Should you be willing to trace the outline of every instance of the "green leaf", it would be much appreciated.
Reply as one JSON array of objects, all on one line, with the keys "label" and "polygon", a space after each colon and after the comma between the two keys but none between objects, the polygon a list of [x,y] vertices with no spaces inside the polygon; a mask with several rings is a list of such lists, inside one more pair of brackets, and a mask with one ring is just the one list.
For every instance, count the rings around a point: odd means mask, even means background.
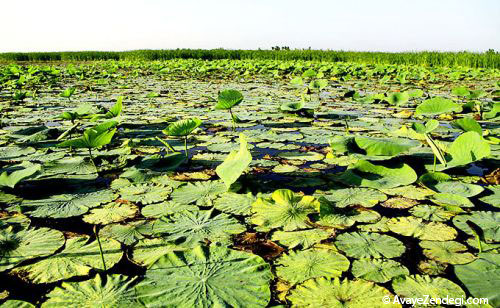
[{"label": "green leaf", "polygon": [[145,305],[149,307],[161,306],[185,308],[224,307],[264,307],[268,304],[271,294],[269,285],[272,275],[268,264],[260,257],[249,253],[232,250],[222,247],[211,246],[207,247],[198,246],[190,250],[183,252],[171,252],[162,257],[146,271],[145,279],[135,287],[138,299]]},{"label": "green leaf", "polygon": [[456,216],[453,220],[454,225],[461,230],[470,235],[474,235],[473,229],[471,228],[470,223],[472,223],[478,227],[482,233],[481,237],[482,236],[487,243],[500,242],[500,212],[482,211],[478,211],[465,215],[460,215]]},{"label": "green leaf", "polygon": [[110,190],[100,190],[95,192],[79,194],[74,194],[54,195],[47,199],[29,200],[24,200],[22,206],[26,207],[30,216],[46,218],[65,218],[77,216],[87,213],[90,208],[98,207],[99,205],[110,202],[116,199],[117,195]]},{"label": "green leaf", "polygon": [[31,229],[22,229],[16,233],[11,226],[7,228],[0,229],[0,272],[10,269],[16,266],[20,263],[24,261],[49,255],[51,254],[61,247],[64,243],[64,237],[61,232],[47,228]]},{"label": "green leaf", "polygon": [[495,207],[500,207],[500,185],[495,185],[497,186],[488,186],[487,189],[489,191],[493,193],[493,194],[482,197],[480,200],[491,205]]},{"label": "green leaf", "polygon": [[143,238],[152,234],[152,226],[151,222],[147,221],[135,221],[125,224],[113,224],[107,225],[100,230],[99,235],[103,238],[107,238],[116,240],[126,245],[131,245]]},{"label": "green leaf", "polygon": [[483,113],[482,117],[487,120],[488,119],[492,119],[496,117],[500,112],[500,102],[496,102],[498,103],[494,103],[490,111],[486,112]]},{"label": "green leaf", "polygon": [[460,166],[468,164],[482,159],[490,155],[490,145],[485,141],[482,138],[477,132],[471,131],[462,134],[454,141],[448,149],[448,153],[451,155],[451,159],[448,164],[448,168]]},{"label": "green leaf", "polygon": [[394,279],[392,283],[393,288],[396,294],[402,297],[411,298],[423,298],[427,297],[432,298],[443,298],[447,297],[452,298],[465,298],[465,292],[458,285],[447,279],[440,277],[432,277],[425,275],[413,275],[411,276],[406,276]]},{"label": "green leaf", "polygon": [[173,201],[182,204],[189,204],[194,202],[198,205],[203,206],[210,206],[213,204],[213,200],[217,198],[221,194],[226,192],[227,190],[226,186],[222,182],[218,181],[205,181],[199,182],[189,183],[174,190],[171,196]]},{"label": "green leaf", "polygon": [[406,152],[417,145],[418,145],[418,141],[408,140],[382,139],[363,137],[354,137],[354,141],[359,148],[365,151],[367,156],[395,156],[401,153]]},{"label": "green leaf", "polygon": [[381,216],[378,212],[360,207],[349,207],[339,208],[328,202],[321,202],[320,211],[320,219],[317,223],[323,226],[334,227],[334,228],[343,229],[351,226],[358,222],[362,222],[369,223],[378,221],[381,217]]},{"label": "green leaf", "polygon": [[[60,252],[49,257],[28,265],[16,268],[15,272],[24,276],[34,283],[50,283],[62,280],[77,276],[85,276],[89,274],[92,269],[97,269],[104,270],[98,243],[96,240],[90,242],[88,236],[70,237],[66,242],[64,249]],[[110,268],[119,262],[123,255],[120,243],[112,239],[101,240],[101,245],[107,269]]]},{"label": "green leaf", "polygon": [[476,132],[481,136],[483,135],[481,126],[480,125],[476,120],[470,117],[463,117],[465,118],[458,119],[451,122],[450,121],[451,126],[462,130],[466,132],[472,131]]},{"label": "green leaf", "polygon": [[424,124],[416,122],[412,123],[412,128],[419,134],[427,134],[431,132],[437,128],[440,124],[439,121],[432,119],[431,119]]},{"label": "green leaf", "polygon": [[188,119],[180,120],[176,122],[170,124],[163,132],[165,134],[169,136],[187,136],[190,134],[203,123],[202,122],[201,120],[197,118],[190,118],[192,119]]},{"label": "green leaf", "polygon": [[309,85],[310,88],[312,89],[316,89],[320,90],[320,91],[328,86],[328,81],[325,79],[316,79],[318,80],[313,80]]},{"label": "green leaf", "polygon": [[179,213],[185,211],[196,211],[199,209],[196,205],[190,204],[181,204],[176,202],[170,201],[166,201],[164,202],[148,205],[142,208],[141,213],[144,217],[151,218],[159,218],[161,217]]},{"label": "green leaf", "polygon": [[459,242],[451,241],[422,241],[418,244],[424,249],[423,251],[424,255],[429,258],[442,263],[459,264],[464,264],[472,262],[475,258],[475,256],[467,251],[467,247]]},{"label": "green leaf", "polygon": [[251,193],[243,194],[239,194],[231,192],[227,192],[222,194],[220,198],[215,201],[214,206],[217,209],[223,212],[236,215],[251,215],[251,206],[253,202],[257,199]]},{"label": "green leaf", "polygon": [[166,200],[170,195],[172,191],[172,188],[165,186],[146,184],[138,184],[124,187],[120,189],[121,199],[129,201],[136,203],[140,203],[144,205],[160,202]]},{"label": "green leaf", "polygon": [[474,207],[474,204],[467,198],[460,195],[448,193],[439,193],[432,195],[431,200],[434,203],[443,206],[462,207],[469,208]]},{"label": "green leaf", "polygon": [[276,273],[278,277],[292,284],[296,284],[312,278],[324,277],[329,278],[340,277],[343,273],[349,269],[350,262],[345,256],[333,251],[322,249],[309,249],[311,250],[299,251],[297,252],[293,251],[280,257],[276,262]]},{"label": "green leaf", "polygon": [[500,306],[500,294],[498,291],[500,288],[500,255],[492,253],[480,253],[478,259],[471,263],[463,265],[458,265],[454,266],[455,273],[459,280],[464,284],[467,289],[474,297],[481,298],[488,298],[488,304],[494,307]]},{"label": "green leaf", "polygon": [[163,237],[167,240],[180,243],[184,246],[194,246],[207,241],[214,243],[220,243],[227,245],[231,243],[231,236],[246,231],[246,228],[235,219],[226,214],[222,213],[217,215],[212,215],[213,210],[207,211],[185,212],[173,216],[171,219],[163,218],[155,222],[153,226],[153,233],[158,234],[164,234]]},{"label": "green leaf", "polygon": [[391,236],[376,233],[358,232],[352,232],[350,233],[343,233],[337,236],[336,239],[335,244],[339,250],[344,251],[349,257],[358,258],[393,258],[398,257],[404,253],[405,247],[402,242]]},{"label": "green leaf", "polygon": [[118,122],[114,121],[109,121],[85,130],[83,136],[79,138],[67,140],[62,142],[57,145],[59,147],[90,148],[97,148],[101,147],[110,143],[117,129]]},{"label": "green leaf", "polygon": [[[293,289],[287,299],[292,303],[292,307],[304,307],[311,308],[320,307],[343,308],[347,307],[358,308],[364,307],[377,308],[386,308],[401,307],[401,305],[394,302],[394,296],[386,289],[371,282],[360,280],[349,280],[345,279],[342,281],[338,278],[333,280],[321,277],[323,278],[312,279],[307,281]],[[388,304],[383,303],[385,299],[389,300]]]},{"label": "green leaf", "polygon": [[443,181],[429,187],[438,192],[442,193],[453,194],[458,195],[464,197],[472,197],[477,195],[481,193],[484,189],[482,186],[473,184],[464,183],[457,181]]},{"label": "green leaf", "polygon": [[[18,166],[27,166],[23,169],[14,171],[9,174],[5,171],[0,174],[0,187],[8,187],[13,188],[20,182],[32,176],[37,173],[41,170],[41,165],[22,165],[22,164]],[[17,169],[15,165],[12,169]]]},{"label": "green leaf", "polygon": [[231,89],[227,89],[220,92],[218,96],[218,101],[215,107],[217,109],[230,109],[235,106],[239,104],[243,101],[243,96],[239,91]]},{"label": "green leaf", "polygon": [[138,210],[137,207],[127,203],[117,203],[113,202],[107,204],[102,207],[92,209],[89,214],[88,214],[83,217],[83,221],[92,224],[108,224],[123,221],[127,219],[135,216]]},{"label": "green leaf", "polygon": [[122,275],[107,275],[104,281],[99,273],[92,279],[81,282],[65,282],[60,286],[49,292],[47,301],[42,304],[42,308],[89,307],[100,307],[104,308],[119,307],[131,307],[138,305],[132,301],[129,286],[135,280]]},{"label": "green leaf", "polygon": [[391,105],[399,106],[403,105],[408,102],[408,101],[410,97],[408,93],[406,92],[393,92],[386,98],[387,102]]},{"label": "green leaf", "polygon": [[308,214],[316,212],[320,202],[311,196],[303,196],[295,195],[292,190],[284,189],[280,189],[273,192],[270,198],[258,198],[252,205],[252,212],[254,213],[250,221],[256,225],[258,230],[266,231],[277,228],[281,228],[286,231],[291,231],[300,229],[304,229],[308,227]]},{"label": "green leaf", "polygon": [[409,216],[411,217],[404,217],[392,218],[388,221],[387,225],[392,232],[406,236],[411,236],[423,240],[443,241],[452,240],[457,236],[457,231],[453,228],[438,222],[425,222],[421,219]]},{"label": "green leaf", "polygon": [[299,246],[305,249],[309,248],[325,239],[329,238],[332,234],[332,232],[321,229],[309,229],[311,230],[289,231],[278,231],[274,232],[272,236],[272,240],[280,243],[281,245],[286,246],[290,249],[294,248]]},{"label": "green leaf", "polygon": [[397,262],[392,260],[370,259],[362,259],[358,260],[355,260],[352,265],[352,273],[354,277],[361,278],[366,280],[380,283],[384,283],[389,281],[396,277],[400,276],[409,275],[409,270],[404,266]]},{"label": "green leaf", "polygon": [[339,180],[347,185],[366,187],[379,189],[386,188],[392,188],[411,184],[417,180],[417,175],[413,169],[407,164],[400,164],[392,168],[385,167],[381,165],[376,165],[364,160],[360,160],[337,178]]},{"label": "green leaf", "polygon": [[137,244],[133,246],[132,255],[131,261],[139,265],[148,267],[154,263],[160,258],[166,254],[175,251],[181,251],[187,248],[179,246],[171,242],[170,242],[163,238],[155,238],[149,239],[145,238],[140,240]]},{"label": "green leaf", "polygon": [[464,97],[469,95],[470,93],[467,87],[463,86],[459,87],[456,87],[452,89],[451,93],[457,96],[461,96]]},{"label": "green leaf", "polygon": [[440,222],[447,221],[456,215],[456,212],[446,210],[443,206],[433,206],[422,204],[424,205],[418,205],[410,209],[409,212],[414,216],[429,221],[435,221]]},{"label": "green leaf", "polygon": [[344,189],[337,189],[319,193],[318,192],[314,195],[317,197],[322,197],[331,202],[335,204],[336,207],[345,207],[349,206],[358,205],[365,207],[372,207],[376,205],[380,202],[387,200],[387,196],[383,193],[377,190],[368,188],[348,188]]},{"label": "green leaf", "polygon": [[462,111],[462,107],[459,104],[455,103],[451,100],[440,97],[436,97],[424,101],[419,105],[418,105],[415,111],[415,115],[433,116],[445,113],[457,112],[457,113]]},{"label": "green leaf", "polygon": [[223,163],[216,168],[216,172],[218,176],[222,179],[225,184],[228,190],[231,186],[241,175],[248,167],[252,161],[252,157],[250,152],[247,147],[247,137],[243,134],[239,135],[240,144],[240,148],[238,152],[232,151],[226,158]]}]

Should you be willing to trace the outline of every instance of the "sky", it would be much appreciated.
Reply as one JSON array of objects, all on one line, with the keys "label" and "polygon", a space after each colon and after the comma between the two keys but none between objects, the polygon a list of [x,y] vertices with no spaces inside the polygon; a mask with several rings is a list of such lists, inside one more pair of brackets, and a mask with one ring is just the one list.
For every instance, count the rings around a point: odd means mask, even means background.
[{"label": "sky", "polygon": [[491,48],[500,51],[500,0],[272,0],[64,0],[0,0],[0,52],[23,51],[72,51],[91,50],[116,51],[140,49],[169,49],[182,48],[269,49],[273,46],[288,46],[292,49],[301,48],[366,51],[409,51],[428,50],[451,51],[484,51]]}]

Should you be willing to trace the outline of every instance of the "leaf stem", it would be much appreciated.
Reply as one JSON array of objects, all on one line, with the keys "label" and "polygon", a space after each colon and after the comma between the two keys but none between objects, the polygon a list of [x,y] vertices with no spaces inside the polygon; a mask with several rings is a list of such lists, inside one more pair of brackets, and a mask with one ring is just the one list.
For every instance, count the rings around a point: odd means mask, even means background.
[{"label": "leaf stem", "polygon": [[189,159],[187,144],[187,142],[188,136],[186,135],[184,140],[185,150],[185,154],[187,159]]},{"label": "leaf stem", "polygon": [[107,270],[105,261],[102,247],[101,243],[97,230],[98,225],[95,225],[94,228],[94,233],[96,237],[98,244],[102,261],[103,265],[104,272],[105,271]]},{"label": "leaf stem", "polygon": [[230,116],[231,116],[232,124],[233,131],[235,131],[236,127],[235,126],[234,114],[233,116],[232,110],[233,109],[229,108]]}]

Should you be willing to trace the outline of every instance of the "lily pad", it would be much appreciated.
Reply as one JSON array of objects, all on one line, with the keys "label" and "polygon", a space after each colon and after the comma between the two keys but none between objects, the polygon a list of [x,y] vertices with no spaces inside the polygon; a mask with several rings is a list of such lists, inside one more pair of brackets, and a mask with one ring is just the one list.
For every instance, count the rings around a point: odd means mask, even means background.
[{"label": "lily pad", "polygon": [[221,197],[214,202],[214,207],[219,210],[226,213],[238,215],[251,215],[251,206],[253,202],[257,199],[250,193],[244,194],[240,194],[228,192],[221,195]]},{"label": "lily pad", "polygon": [[358,232],[354,232],[352,233],[343,233],[337,236],[335,243],[339,250],[344,251],[348,256],[359,259],[364,258],[392,258],[399,257],[405,251],[405,247],[402,242],[391,236],[376,233]]},{"label": "lily pad", "polygon": [[456,216],[453,220],[454,225],[461,230],[470,235],[474,235],[473,229],[470,227],[470,223],[474,224],[479,228],[482,233],[481,237],[482,236],[487,243],[500,242],[500,212],[482,211],[472,212],[466,215],[460,215]]},{"label": "lily pad", "polygon": [[472,262],[475,258],[475,256],[467,251],[467,247],[459,242],[451,241],[422,241],[418,244],[424,249],[423,251],[424,255],[430,259],[432,259],[442,263],[457,264],[464,264]]},{"label": "lily pad", "polygon": [[462,107],[456,103],[451,100],[440,97],[434,97],[434,98],[426,100],[417,106],[415,113],[416,115],[433,116],[445,113],[458,112],[462,112]]},{"label": "lily pad", "polygon": [[[49,283],[77,276],[84,276],[89,274],[92,269],[97,269],[104,270],[98,242],[95,240],[90,242],[88,236],[77,237],[69,238],[66,242],[65,248],[60,252],[49,257],[28,265],[23,266],[15,269],[15,272],[23,273],[23,276],[35,283]],[[106,268],[110,268],[120,261],[123,254],[120,243],[112,239],[101,240],[101,245],[106,266]]]},{"label": "lily pad", "polygon": [[92,224],[104,224],[102,225],[113,223],[120,222],[135,216],[138,210],[138,208],[128,203],[122,203],[112,202],[114,203],[109,203],[99,208],[92,209],[91,212],[83,217],[83,221]]},{"label": "lily pad", "polygon": [[268,304],[271,294],[269,286],[272,275],[269,266],[260,256],[216,246],[207,247],[197,246],[191,250],[183,252],[171,252],[162,257],[146,271],[145,279],[135,287],[137,298],[145,305],[151,307],[156,306],[187,307],[191,308],[219,306],[244,307],[263,307]]},{"label": "lily pad", "polygon": [[185,246],[193,246],[205,241],[229,244],[231,235],[242,233],[246,230],[245,226],[241,225],[236,219],[232,218],[228,215],[223,213],[213,216],[211,211],[199,211],[195,212],[186,212],[175,215],[170,219],[163,218],[157,221],[153,227],[154,234],[165,234],[164,238],[173,242],[177,241]]},{"label": "lily pad", "polygon": [[42,308],[61,307],[131,307],[137,304],[133,302],[129,286],[134,280],[122,275],[107,275],[104,281],[99,273],[93,279],[81,282],[65,282],[59,287],[57,287],[47,295],[48,299],[42,304]]},{"label": "lily pad", "polygon": [[388,197],[383,193],[375,189],[363,188],[348,188],[346,189],[342,189],[330,190],[323,193],[316,193],[315,196],[319,197],[323,197],[329,201],[335,203],[335,207],[343,207],[355,205],[359,205],[365,207],[372,207],[376,205],[380,202],[385,201]]},{"label": "lily pad", "polygon": [[203,206],[208,206],[212,205],[214,199],[219,195],[227,191],[227,189],[223,182],[215,181],[205,181],[203,182],[199,182],[189,183],[176,189],[171,196],[173,201],[182,204],[189,204],[194,202],[198,205]]},{"label": "lily pad", "polygon": [[[293,289],[287,298],[291,303],[293,307],[306,307],[310,308],[319,307],[330,307],[334,308],[351,307],[369,307],[373,308],[394,307],[401,307],[399,303],[394,303],[394,296],[386,289],[371,282],[362,280],[349,280],[345,279],[341,281],[339,278],[333,280],[321,277],[323,278],[312,279],[307,281]],[[387,298],[390,301],[386,305],[383,300]]]},{"label": "lily pad", "polygon": [[387,224],[389,228],[392,232],[406,236],[411,236],[422,240],[443,241],[453,240],[457,235],[456,229],[439,222],[424,222],[422,219],[413,217],[400,217],[390,219]]},{"label": "lily pad", "polygon": [[348,259],[339,253],[322,249],[310,249],[308,250],[295,252],[293,251],[280,257],[276,262],[276,272],[278,277],[292,284],[296,284],[312,278],[324,277],[329,278],[340,277],[343,273],[349,269],[350,263]]},{"label": "lily pad", "polygon": [[358,260],[355,260],[352,265],[352,273],[355,277],[360,278],[371,281],[380,283],[384,283],[389,281],[396,277],[401,276],[409,275],[409,270],[404,266],[397,262],[392,260],[370,259],[362,259]]},{"label": "lily pad", "polygon": [[311,196],[301,196],[295,195],[291,190],[282,189],[274,191],[270,198],[258,198],[252,205],[252,209],[253,215],[250,222],[258,226],[259,230],[265,231],[277,228],[283,228],[284,231],[290,231],[308,228],[308,215],[317,211],[320,202]]},{"label": "lily pad", "polygon": [[128,186],[120,189],[121,199],[129,201],[136,203],[140,203],[145,205],[160,202],[166,200],[169,196],[173,188],[162,186],[143,184],[139,184],[137,185]]},{"label": "lily pad", "polygon": [[312,247],[313,245],[322,241],[328,238],[332,233],[328,231],[321,229],[309,229],[311,230],[289,231],[277,231],[273,233],[272,240],[280,243],[281,245],[286,246],[291,249],[299,246],[305,249]]},{"label": "lily pad", "polygon": [[498,307],[500,304],[500,295],[498,291],[500,288],[500,255],[491,253],[480,253],[478,259],[471,263],[463,265],[458,265],[454,266],[455,273],[459,280],[464,284],[467,289],[474,297],[481,298],[488,298],[488,304],[494,307]]},{"label": "lily pad", "polygon": [[423,298],[427,297],[436,299],[439,298],[458,298],[465,297],[465,292],[455,283],[447,279],[440,277],[432,277],[425,275],[414,275],[410,276],[406,276],[394,279],[392,283],[392,286],[396,294],[402,297],[411,298]]},{"label": "lily pad", "polygon": [[64,243],[64,237],[62,233],[56,230],[47,228],[31,229],[23,229],[17,232],[15,232],[11,226],[6,228],[0,229],[0,272],[13,268],[22,262],[28,260],[49,255],[59,249]]},{"label": "lily pad", "polygon": [[366,161],[360,160],[346,171],[340,175],[339,180],[349,185],[380,189],[387,188],[392,188],[411,184],[417,180],[417,175],[413,169],[406,164],[400,164],[394,168],[390,168],[380,165],[376,165]]}]

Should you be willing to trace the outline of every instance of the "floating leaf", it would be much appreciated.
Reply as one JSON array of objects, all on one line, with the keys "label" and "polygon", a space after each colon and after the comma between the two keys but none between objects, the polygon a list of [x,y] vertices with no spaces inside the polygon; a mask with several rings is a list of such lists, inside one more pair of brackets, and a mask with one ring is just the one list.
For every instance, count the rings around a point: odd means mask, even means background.
[{"label": "floating leaf", "polygon": [[126,203],[116,203],[112,202],[114,203],[109,203],[99,208],[92,209],[89,214],[88,214],[83,217],[83,221],[92,224],[108,224],[123,221],[136,215],[138,208],[130,204]]},{"label": "floating leaf", "polygon": [[24,261],[40,257],[46,256],[51,254],[64,245],[64,237],[61,232],[47,228],[31,229],[23,229],[17,232],[15,232],[11,227],[0,229],[0,272],[7,270],[16,266],[20,263]]},{"label": "floating leaf", "polygon": [[300,246],[304,249],[310,248],[315,244],[320,242],[331,236],[331,232],[321,229],[309,229],[311,230],[289,231],[277,231],[273,233],[272,240],[280,243],[281,245],[286,246],[290,249],[295,247]]},{"label": "floating leaf", "polygon": [[337,236],[335,243],[338,248],[343,251],[349,256],[355,258],[371,258],[369,257],[378,258],[392,258],[399,257],[405,250],[403,243],[393,237],[376,233],[356,232],[350,233],[343,233]]},{"label": "floating leaf", "polygon": [[455,273],[459,280],[464,284],[467,289],[474,297],[481,298],[488,298],[488,304],[494,307],[498,307],[500,304],[500,295],[498,291],[500,288],[500,255],[491,253],[480,253],[478,259],[471,263],[463,265],[458,265],[454,266]]},{"label": "floating leaf", "polygon": [[230,214],[241,215],[251,215],[251,206],[253,202],[257,199],[250,193],[244,194],[240,194],[229,192],[225,192],[227,193],[222,194],[220,198],[215,201],[214,207],[219,210]]},{"label": "floating leaf", "polygon": [[[66,242],[65,248],[60,252],[49,257],[28,265],[23,266],[15,269],[15,272],[22,273],[27,278],[35,283],[50,283],[66,279],[77,276],[84,276],[89,274],[92,269],[97,269],[104,270],[98,242],[95,240],[89,242],[89,236],[81,236],[77,237],[69,238]],[[123,254],[120,243],[112,239],[101,240],[101,245],[103,252],[103,256],[106,264],[106,268],[110,268],[120,261]]]},{"label": "floating leaf", "polygon": [[447,279],[439,277],[432,278],[432,277],[425,275],[413,275],[411,276],[406,276],[394,279],[392,283],[393,288],[396,294],[402,297],[411,298],[423,298],[427,297],[436,299],[448,297],[451,298],[465,298],[465,292],[458,285]]},{"label": "floating leaf", "polygon": [[[352,281],[345,279],[342,282],[339,278],[332,280],[326,278],[310,279],[293,289],[287,298],[291,303],[293,307],[307,307],[311,308],[318,307],[330,307],[334,308],[351,307],[368,307],[372,308],[395,307],[401,307],[401,305],[394,302],[394,296],[386,289],[377,285],[372,282],[361,280],[354,280]],[[383,300],[387,298],[390,302],[386,304]]]},{"label": "floating leaf", "polygon": [[455,103],[451,100],[440,97],[433,97],[435,98],[425,100],[425,101],[418,105],[415,111],[415,114],[418,115],[432,116],[441,114],[446,113],[457,112],[461,112],[462,108],[459,104]]},{"label": "floating leaf", "polygon": [[378,221],[381,217],[379,213],[375,211],[362,208],[354,208],[350,207],[342,208],[335,207],[335,206],[328,202],[322,202],[320,208],[320,219],[317,223],[323,226],[327,226],[341,229],[349,227],[353,225],[358,222],[365,222],[365,223]]},{"label": "floating leaf", "polygon": [[138,243],[133,246],[132,255],[131,261],[142,266],[148,267],[154,263],[160,258],[166,254],[175,251],[180,251],[185,249],[163,238],[155,238],[149,239],[145,238],[138,241]]},{"label": "floating leaf", "polygon": [[42,308],[62,307],[131,307],[137,304],[132,301],[129,286],[134,280],[122,275],[107,275],[104,282],[99,273],[93,279],[81,282],[63,282],[61,286],[56,288],[47,294],[48,300],[42,304]]},{"label": "floating leaf", "polygon": [[227,191],[227,189],[223,182],[216,181],[206,181],[202,182],[187,183],[187,185],[180,187],[173,192],[171,196],[173,201],[182,204],[189,204],[194,202],[198,205],[203,206],[207,206],[212,205],[213,200],[217,198],[217,196]]},{"label": "floating leaf", "polygon": [[411,236],[423,240],[440,241],[444,241],[453,240],[457,235],[457,231],[453,228],[446,225],[442,223],[436,222],[425,222],[421,219],[412,217],[400,217],[390,219],[387,224],[389,228],[392,232],[406,236]]},{"label": "floating leaf", "polygon": [[432,221],[441,222],[446,221],[450,219],[456,215],[456,213],[451,211],[446,210],[444,207],[438,206],[422,205],[418,205],[409,210],[413,216],[421,218],[425,220]]},{"label": "floating leaf", "polygon": [[145,235],[152,235],[152,224],[148,221],[136,221],[125,224],[111,224],[106,226],[102,228],[99,234],[102,238],[109,238],[114,239],[126,245],[130,245],[136,242],[141,239],[143,239]]},{"label": "floating leaf", "polygon": [[355,277],[363,279],[380,283],[384,283],[389,281],[396,277],[400,276],[409,275],[409,271],[406,267],[395,261],[391,260],[369,259],[361,259],[359,260],[355,260],[352,265],[352,273]]},{"label": "floating leaf", "polygon": [[[7,171],[0,173],[0,188],[7,187],[14,188],[19,182],[32,176],[41,170],[41,165],[35,165],[31,164],[31,165],[20,170],[13,171],[8,174]],[[15,165],[12,169],[16,169]]]},{"label": "floating leaf", "polygon": [[401,164],[393,168],[385,167],[381,165],[376,165],[364,160],[360,160],[346,171],[340,175],[339,180],[349,185],[366,187],[379,189],[386,188],[392,188],[411,184],[417,180],[417,175],[413,169],[406,164]]},{"label": "floating leaf", "polygon": [[252,205],[252,212],[254,213],[251,219],[252,223],[258,226],[258,230],[270,230],[276,228],[282,228],[286,231],[291,231],[300,229],[304,229],[308,227],[308,214],[314,213],[319,206],[319,201],[311,196],[299,196],[294,194],[291,190],[283,189],[274,191],[270,198],[258,198]]},{"label": "floating leaf", "polygon": [[212,211],[198,211],[196,212],[186,212],[177,214],[170,219],[162,219],[154,223],[153,232],[157,234],[167,234],[163,237],[170,241],[179,241],[185,246],[193,246],[205,241],[229,244],[231,235],[238,234],[243,232],[247,229],[235,219],[226,214],[219,214],[212,217]]},{"label": "floating leaf", "polygon": [[140,203],[144,205],[160,202],[166,200],[169,196],[172,191],[172,188],[163,186],[144,184],[135,185],[124,187],[120,189],[121,199],[130,201],[136,203]]},{"label": "floating leaf", "polygon": [[186,307],[192,308],[217,306],[224,307],[263,307],[268,304],[271,294],[268,282],[273,278],[268,264],[261,257],[247,253],[214,246],[208,247],[198,246],[189,251],[181,252],[171,252],[162,257],[146,271],[145,279],[135,287],[138,299],[145,305],[150,307],[157,306]]},{"label": "floating leaf", "polygon": [[443,206],[462,207],[467,208],[474,207],[474,204],[467,198],[460,195],[448,193],[439,193],[432,195],[431,200],[431,201],[437,204]]},{"label": "floating leaf", "polygon": [[386,200],[387,196],[383,193],[379,191],[374,189],[364,188],[349,188],[345,189],[338,189],[327,191],[323,193],[316,193],[316,197],[323,197],[327,200],[334,203],[336,207],[343,207],[355,205],[359,205],[365,207],[372,207],[381,202]]},{"label": "floating leaf", "polygon": [[199,209],[196,205],[190,204],[181,204],[176,202],[170,201],[165,201],[165,202],[154,204],[148,205],[142,208],[141,213],[144,217],[153,218],[159,218],[165,216],[176,214],[185,211],[196,211]]},{"label": "floating leaf", "polygon": [[383,139],[363,137],[355,137],[354,140],[357,146],[361,149],[365,151],[367,156],[395,156],[401,153],[406,152],[417,145],[418,145],[418,142],[410,140],[394,139]]},{"label": "floating leaf", "polygon": [[312,278],[324,277],[329,278],[340,277],[344,271],[349,269],[350,262],[346,257],[336,252],[321,249],[317,250],[311,249],[310,250],[300,251],[296,252],[292,251],[288,254],[281,256],[276,262],[276,272],[278,277],[292,284],[296,284]]},{"label": "floating leaf", "polygon": [[472,212],[466,215],[460,215],[456,216],[453,220],[454,225],[461,230],[470,235],[474,235],[473,228],[472,230],[470,226],[470,222],[477,225],[482,232],[482,236],[487,243],[496,242],[500,242],[500,212],[483,211],[477,212]]},{"label": "floating leaf", "polygon": [[422,241],[418,244],[424,249],[423,251],[424,255],[430,259],[432,259],[442,263],[459,264],[464,264],[472,262],[476,257],[472,254],[467,252],[467,247],[460,243],[453,241]]}]

